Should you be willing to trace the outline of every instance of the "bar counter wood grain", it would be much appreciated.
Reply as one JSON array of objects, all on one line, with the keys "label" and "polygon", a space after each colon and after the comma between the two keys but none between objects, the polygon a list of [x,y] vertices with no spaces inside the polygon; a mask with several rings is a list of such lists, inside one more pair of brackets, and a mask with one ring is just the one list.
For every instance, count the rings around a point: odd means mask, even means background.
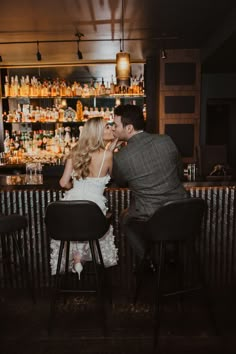
[{"label": "bar counter wood grain", "polygon": [[[236,264],[236,241],[235,237],[236,219],[236,197],[235,193],[236,183],[217,183],[213,185],[196,182],[192,183],[183,183],[192,197],[200,197],[206,200],[208,208],[202,227],[202,232],[197,241],[197,246],[208,285],[215,287],[227,287],[235,284]],[[1,186],[0,195],[0,213],[6,214],[17,213],[27,216],[29,222],[28,229],[21,236],[21,245],[27,265],[28,271],[32,274],[34,281],[34,286],[39,289],[46,288],[50,285],[51,280],[49,263],[50,255],[49,241],[47,237],[44,222],[45,209],[48,203],[57,200],[64,195],[56,180],[52,180],[40,186]],[[134,277],[132,270],[134,260],[134,256],[119,228],[119,213],[129,205],[131,193],[128,189],[114,188],[107,188],[105,192],[108,202],[108,206],[114,216],[112,221],[119,251],[119,264],[108,271],[111,272],[114,285],[118,284],[125,292],[129,291]],[[4,270],[0,263],[0,288],[24,287],[23,277],[12,268],[12,273]],[[17,257],[15,251],[8,242],[13,257]],[[188,270],[194,273],[194,264]],[[0,250],[0,260],[2,256],[1,243]]]}]

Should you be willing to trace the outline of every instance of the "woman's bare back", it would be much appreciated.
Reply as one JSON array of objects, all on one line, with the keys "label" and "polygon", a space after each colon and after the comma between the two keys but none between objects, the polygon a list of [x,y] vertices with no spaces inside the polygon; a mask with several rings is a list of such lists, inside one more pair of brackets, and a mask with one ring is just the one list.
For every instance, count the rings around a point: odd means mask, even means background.
[{"label": "woman's bare back", "polygon": [[[89,166],[89,168],[90,172],[88,177],[103,177],[107,175],[107,174],[111,174],[112,168],[112,152],[103,150],[99,149],[101,150],[91,153],[91,162]],[[99,174],[100,171],[100,176]]]}]

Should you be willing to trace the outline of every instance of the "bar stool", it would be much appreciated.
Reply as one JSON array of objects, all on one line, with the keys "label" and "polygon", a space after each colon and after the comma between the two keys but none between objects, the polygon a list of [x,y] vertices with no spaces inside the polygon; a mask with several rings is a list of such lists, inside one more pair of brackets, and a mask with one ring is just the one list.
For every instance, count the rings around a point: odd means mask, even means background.
[{"label": "bar stool", "polygon": [[[157,350],[161,320],[161,307],[164,297],[177,295],[181,296],[187,293],[202,289],[204,289],[204,280],[200,271],[200,283],[198,286],[185,288],[183,280],[184,270],[183,262],[187,260],[179,253],[184,246],[188,256],[191,255],[195,257],[191,259],[195,261],[199,264],[195,248],[195,237],[199,235],[206,205],[204,200],[200,198],[189,198],[185,199],[167,202],[156,211],[149,221],[140,225],[136,224],[139,229],[143,227],[145,240],[149,240],[145,255],[141,262],[137,272],[137,279],[134,300],[135,304],[140,292],[143,279],[144,264],[146,264],[147,259],[157,265],[155,276],[154,324],[154,352]],[[178,275],[178,282],[177,287],[182,286],[172,291],[173,292],[164,293],[163,280],[167,281],[168,289],[169,287],[168,278],[164,278],[163,274],[167,262],[165,262],[168,249],[167,250],[168,243],[174,248],[170,251],[177,250],[174,254],[174,259],[172,259],[177,267]],[[216,326],[211,312],[209,312],[212,323]],[[209,305],[208,300],[206,305]]]},{"label": "bar stool", "polygon": [[[60,245],[56,273],[51,295],[51,302],[49,320],[48,333],[51,334],[52,330],[52,323],[55,315],[56,303],[56,298],[61,294],[75,294],[79,293],[88,294],[95,294],[101,306],[104,329],[105,334],[107,330],[106,323],[106,300],[109,295],[105,280],[105,270],[99,242],[99,239],[108,231],[110,224],[110,219],[104,215],[98,205],[91,201],[81,200],[76,201],[56,201],[49,204],[46,209],[45,220],[47,235],[51,238],[60,241]],[[70,244],[71,240],[81,242],[88,241],[91,252],[93,271],[88,273],[95,276],[95,283],[93,288],[84,287],[68,288],[69,281],[68,276]],[[63,251],[66,258],[64,274],[60,274]],[[79,281],[77,274],[72,273],[71,276],[76,276],[77,282],[82,282],[83,279]],[[86,271],[86,264],[92,262],[86,262],[82,277]]]},{"label": "bar stool", "polygon": [[[23,215],[15,214],[6,215],[0,214],[0,232],[2,253],[2,257],[1,262],[5,268],[4,275],[5,280],[8,276],[5,274],[12,274],[12,265],[16,265],[16,269],[18,265],[27,283],[27,286],[30,292],[33,302],[35,302],[35,298],[34,289],[30,277],[22,252],[20,239],[22,230],[25,230],[28,224],[27,218]],[[11,239],[13,243],[13,247],[11,249],[10,243]],[[17,264],[17,255],[19,259],[19,264]],[[12,260],[12,256],[16,258]],[[13,276],[17,276],[14,273]]]}]

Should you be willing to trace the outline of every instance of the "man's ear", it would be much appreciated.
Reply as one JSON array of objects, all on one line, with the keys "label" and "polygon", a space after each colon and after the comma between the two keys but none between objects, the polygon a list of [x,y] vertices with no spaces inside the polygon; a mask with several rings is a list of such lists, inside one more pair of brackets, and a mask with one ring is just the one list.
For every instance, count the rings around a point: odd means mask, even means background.
[{"label": "man's ear", "polygon": [[134,129],[133,125],[131,124],[127,124],[129,125],[126,125],[127,132],[130,134],[133,133]]}]

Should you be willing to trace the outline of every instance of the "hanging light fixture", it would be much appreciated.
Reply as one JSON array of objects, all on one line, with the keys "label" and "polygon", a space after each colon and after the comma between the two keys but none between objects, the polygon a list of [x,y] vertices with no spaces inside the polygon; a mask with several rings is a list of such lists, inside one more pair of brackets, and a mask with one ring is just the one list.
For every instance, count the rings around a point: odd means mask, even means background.
[{"label": "hanging light fixture", "polygon": [[130,84],[131,69],[130,60],[130,54],[124,51],[124,0],[122,0],[122,21],[121,25],[122,29],[122,39],[120,39],[120,52],[116,54],[116,76],[118,85],[122,85],[129,86]]},{"label": "hanging light fixture", "polygon": [[38,61],[41,61],[42,60],[42,56],[39,50],[39,43],[37,40],[37,50],[36,57]]},{"label": "hanging light fixture", "polygon": [[83,59],[83,57],[82,53],[79,48],[79,41],[77,41],[77,47],[78,51],[77,49],[77,55],[79,60],[82,59]]},{"label": "hanging light fixture", "polygon": [[79,60],[83,59],[83,56],[81,50],[80,52],[79,44],[81,40],[81,37],[85,35],[79,32],[78,32],[74,35],[78,37],[77,44],[77,56]]}]

